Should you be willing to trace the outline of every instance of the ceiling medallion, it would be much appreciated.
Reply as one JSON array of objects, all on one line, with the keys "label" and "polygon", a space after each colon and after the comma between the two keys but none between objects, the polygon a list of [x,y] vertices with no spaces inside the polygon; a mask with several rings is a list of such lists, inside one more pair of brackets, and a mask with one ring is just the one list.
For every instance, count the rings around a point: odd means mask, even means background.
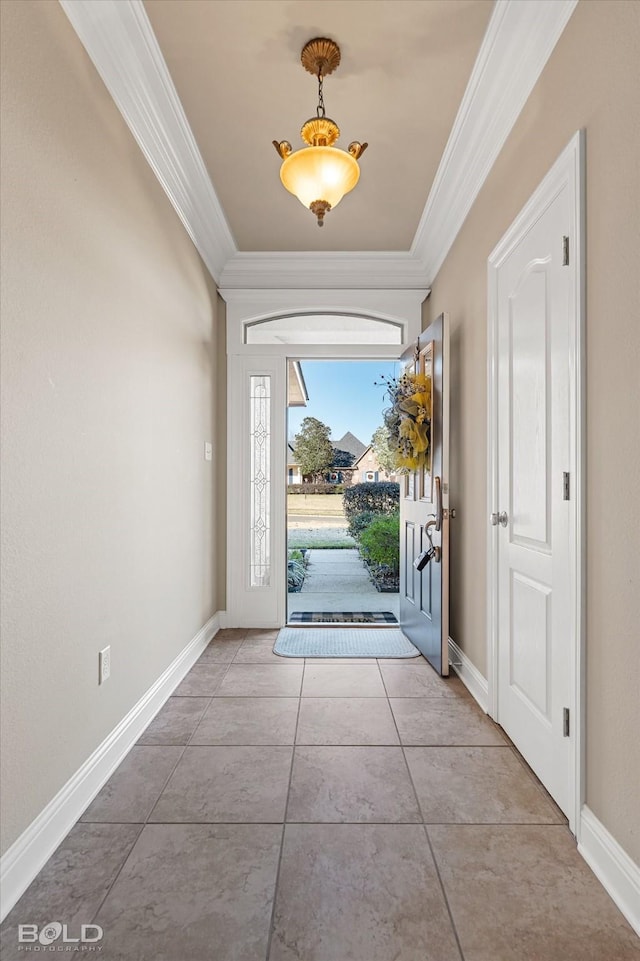
[{"label": "ceiling medallion", "polygon": [[360,172],[358,160],[369,144],[356,141],[349,144],[347,152],[333,146],[341,134],[337,124],[325,115],[323,92],[324,77],[332,73],[340,63],[340,49],[334,41],[327,38],[314,38],[302,48],[301,63],[306,70],[316,76],[318,81],[318,104],[315,116],[304,123],[301,129],[301,138],[307,146],[294,152],[289,141],[272,142],[283,161],[280,171],[280,177],[285,188],[297,197],[316,216],[318,225],[323,226],[325,214],[339,204],[343,196],[354,188],[359,180]]}]

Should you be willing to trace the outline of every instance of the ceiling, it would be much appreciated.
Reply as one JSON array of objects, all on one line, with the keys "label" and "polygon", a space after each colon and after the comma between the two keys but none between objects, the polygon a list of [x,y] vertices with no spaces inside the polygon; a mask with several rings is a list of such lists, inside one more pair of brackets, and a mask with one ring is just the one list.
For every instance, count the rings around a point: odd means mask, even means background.
[{"label": "ceiling", "polygon": [[[409,250],[491,14],[494,0],[303,0],[145,0],[144,6],[234,238],[240,251],[317,250]],[[336,72],[326,79],[324,89],[327,114],[340,125],[342,149],[352,140],[368,141],[369,147],[361,162],[361,181],[319,229],[313,216],[279,184],[279,160],[271,141],[289,139],[295,149],[303,145],[298,133],[303,122],[315,113],[318,83],[300,66],[300,50],[314,36],[329,36],[340,44],[343,59]]]},{"label": "ceiling", "polygon": [[[317,291],[411,291],[426,294],[579,0],[249,0],[58,0],[218,286],[225,291],[280,290]],[[342,64],[325,82],[326,112],[341,126],[343,148],[353,139],[369,142],[359,185],[328,216],[321,231],[310,213],[279,183],[279,161],[271,141],[286,139],[296,146],[300,125],[315,112],[317,83],[299,64],[300,50],[308,38],[327,33],[342,46]]]}]

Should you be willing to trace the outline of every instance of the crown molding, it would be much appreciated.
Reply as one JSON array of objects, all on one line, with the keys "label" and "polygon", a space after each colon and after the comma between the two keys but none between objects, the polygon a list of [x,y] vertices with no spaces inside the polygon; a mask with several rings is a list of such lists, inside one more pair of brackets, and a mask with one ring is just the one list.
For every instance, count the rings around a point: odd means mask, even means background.
[{"label": "crown molding", "polygon": [[237,249],[223,210],[219,202],[144,7],[142,0],[60,0],[61,5],[124,119],[214,279],[218,279],[224,265]]},{"label": "crown molding", "polygon": [[579,0],[496,0],[496,4],[438,169],[410,251],[421,262],[425,279],[432,284],[488,175]]},{"label": "crown molding", "polygon": [[226,288],[318,288],[421,289],[431,285],[516,120],[579,0],[496,0],[496,4],[413,241],[410,251],[282,252],[239,252],[235,243],[141,0],[59,0],[64,10],[139,145],[217,284]]},{"label": "crown molding", "polygon": [[335,252],[293,251],[289,252],[237,252],[227,263],[222,273],[220,285],[226,289],[241,288],[310,288],[425,289],[423,265],[409,252],[355,252],[349,251]]},{"label": "crown molding", "polygon": [[222,277],[223,287],[286,287],[323,286],[377,288],[430,287],[434,280],[504,144],[579,0],[497,0],[454,124],[409,252],[273,253],[236,253],[226,264]]}]

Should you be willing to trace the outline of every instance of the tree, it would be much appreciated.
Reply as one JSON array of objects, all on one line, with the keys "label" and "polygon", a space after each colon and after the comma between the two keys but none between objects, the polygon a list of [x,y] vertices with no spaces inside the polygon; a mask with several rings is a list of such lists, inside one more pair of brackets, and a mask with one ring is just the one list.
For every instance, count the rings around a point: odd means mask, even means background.
[{"label": "tree", "polygon": [[314,482],[322,481],[324,473],[330,469],[334,457],[335,451],[329,439],[330,433],[330,428],[314,417],[306,417],[302,422],[300,432],[295,436],[293,447],[295,456],[303,475],[312,475]]},{"label": "tree", "polygon": [[380,466],[387,476],[395,473],[396,468],[394,451],[389,447],[389,434],[387,428],[382,425],[377,428],[372,437],[371,444],[377,460]]},{"label": "tree", "polygon": [[333,459],[331,466],[333,468],[347,468],[352,466],[355,459],[353,453],[335,448]]}]

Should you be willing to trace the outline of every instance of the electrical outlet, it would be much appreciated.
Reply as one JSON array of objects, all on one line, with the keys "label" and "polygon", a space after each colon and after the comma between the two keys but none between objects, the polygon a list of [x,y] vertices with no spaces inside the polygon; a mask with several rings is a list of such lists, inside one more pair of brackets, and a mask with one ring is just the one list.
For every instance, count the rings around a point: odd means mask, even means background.
[{"label": "electrical outlet", "polygon": [[99,652],[99,685],[105,682],[110,676],[111,660],[111,655],[110,646],[108,646]]}]

